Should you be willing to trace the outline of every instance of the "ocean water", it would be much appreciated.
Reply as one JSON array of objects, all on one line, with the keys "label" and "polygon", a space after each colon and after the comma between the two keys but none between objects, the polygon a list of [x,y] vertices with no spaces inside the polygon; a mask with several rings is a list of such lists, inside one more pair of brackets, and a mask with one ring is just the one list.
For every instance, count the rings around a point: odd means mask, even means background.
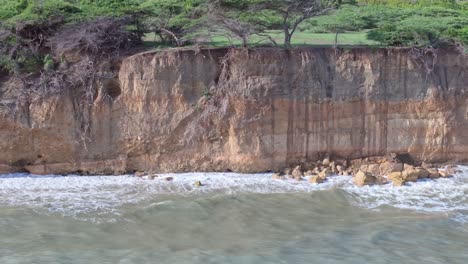
[{"label": "ocean water", "polygon": [[[174,177],[173,181],[143,179],[131,176],[38,176],[23,174],[0,175],[0,264],[19,263],[172,263],[257,263],[425,263],[468,263],[468,167],[459,167],[463,171],[452,178],[422,181],[397,188],[391,185],[356,187],[349,176],[332,176],[326,183],[318,185],[290,180],[271,180],[271,174],[244,175],[232,173],[205,173],[167,174],[162,177]],[[205,186],[195,187],[194,182],[200,180]]]}]

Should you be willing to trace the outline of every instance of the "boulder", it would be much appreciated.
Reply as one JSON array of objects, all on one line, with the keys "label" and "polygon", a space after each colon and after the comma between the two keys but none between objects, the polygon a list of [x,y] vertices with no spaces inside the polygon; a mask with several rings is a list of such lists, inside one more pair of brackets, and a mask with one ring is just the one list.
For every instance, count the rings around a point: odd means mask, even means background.
[{"label": "boulder", "polygon": [[362,165],[360,168],[361,171],[370,173],[374,175],[379,175],[380,173],[379,164],[365,164],[367,165]]},{"label": "boulder", "polygon": [[337,160],[334,162],[338,165],[341,165],[343,167],[347,167],[347,162],[348,164],[347,160],[343,159],[339,159],[341,160]]},{"label": "boulder", "polygon": [[457,167],[451,166],[447,166],[447,167],[441,170],[439,170],[440,175],[445,178],[454,176],[458,171],[456,168]]},{"label": "boulder", "polygon": [[344,168],[342,165],[338,165],[337,164],[336,169],[338,173],[343,173],[345,169]]},{"label": "boulder", "polygon": [[388,175],[388,179],[393,182],[394,186],[401,186],[405,184],[407,182],[415,182],[417,181],[419,176],[419,172],[416,170],[405,170],[407,171],[399,172],[393,172]]},{"label": "boulder", "polygon": [[314,170],[309,170],[305,172],[304,175],[307,176],[312,176],[316,174],[312,171]]},{"label": "boulder", "polygon": [[332,175],[332,173],[331,169],[327,168],[323,169],[318,175],[320,178],[324,179],[331,175]]},{"label": "boulder", "polygon": [[158,177],[160,176],[154,174],[152,175],[148,175],[147,177],[149,180],[153,180]]},{"label": "boulder", "polygon": [[403,177],[403,173],[401,172],[393,172],[389,174],[388,177],[389,180],[392,181],[394,186],[400,186],[404,185],[405,181]]},{"label": "boulder", "polygon": [[395,180],[397,181],[393,181],[393,186],[398,187],[404,186],[405,184],[406,183],[402,180]]},{"label": "boulder", "polygon": [[381,164],[380,163],[379,169],[380,175],[388,175],[391,173],[395,172],[399,172],[403,171],[403,164],[401,163],[387,161]]},{"label": "boulder", "polygon": [[147,175],[147,173],[145,172],[137,171],[139,172],[135,172],[134,176],[137,177],[142,177]]},{"label": "boulder", "polygon": [[166,181],[172,181],[175,179],[172,177],[167,177],[163,179]]},{"label": "boulder", "polygon": [[309,182],[312,183],[318,184],[323,183],[324,179],[320,177],[317,175],[315,176],[314,176],[310,178],[309,177]]},{"label": "boulder", "polygon": [[201,181],[196,181],[194,184],[195,187],[202,187],[203,185]]},{"label": "boulder", "polygon": [[322,161],[322,165],[327,166],[331,165],[330,164],[330,159],[326,158]]},{"label": "boulder", "polygon": [[283,175],[291,175],[291,169],[289,168],[285,168],[287,169],[284,169],[283,173],[285,174]]},{"label": "boulder", "polygon": [[336,168],[335,162],[331,162],[329,166],[327,166],[331,169],[332,173],[337,174],[335,173],[339,173],[338,172]]},{"label": "boulder", "polygon": [[285,177],[284,176],[279,174],[280,173],[275,173],[272,175],[272,179],[281,180],[283,180]]},{"label": "boulder", "polygon": [[442,177],[440,173],[439,174],[438,169],[433,168],[428,170],[429,173],[428,178],[432,179],[436,179]]},{"label": "boulder", "polygon": [[416,182],[418,180],[420,173],[415,169],[411,170],[407,170],[403,171],[402,176],[404,181],[407,182]]},{"label": "boulder", "polygon": [[15,168],[12,167],[7,165],[0,164],[0,174],[5,174],[15,172]]},{"label": "boulder", "polygon": [[446,170],[440,170],[439,173],[440,177],[445,178],[453,177],[453,175],[454,174],[450,173],[450,171]]},{"label": "boulder", "polygon": [[401,163],[408,164],[414,164],[415,162],[414,160],[409,153],[400,153],[396,154],[393,155],[395,155],[393,159]]},{"label": "boulder", "polygon": [[365,172],[360,170],[354,177],[354,182],[357,186],[372,185],[377,183],[377,178],[370,173],[369,172]]},{"label": "boulder", "polygon": [[422,168],[429,169],[436,168],[436,165],[435,165],[431,163],[429,163],[423,162],[421,165]]},{"label": "boulder", "polygon": [[427,169],[423,168],[418,168],[414,169],[418,172],[418,179],[424,179],[429,177],[429,171]]},{"label": "boulder", "polygon": [[388,173],[387,177],[390,181],[401,180],[403,180],[403,173],[401,172],[393,172],[389,174]]},{"label": "boulder", "polygon": [[388,179],[382,176],[376,176],[377,180],[376,179],[376,184],[381,185],[387,184],[389,182]]},{"label": "boulder", "polygon": [[292,174],[292,175],[295,179],[299,178],[303,176],[303,173],[300,166],[296,166],[294,170],[293,170],[291,174]]}]

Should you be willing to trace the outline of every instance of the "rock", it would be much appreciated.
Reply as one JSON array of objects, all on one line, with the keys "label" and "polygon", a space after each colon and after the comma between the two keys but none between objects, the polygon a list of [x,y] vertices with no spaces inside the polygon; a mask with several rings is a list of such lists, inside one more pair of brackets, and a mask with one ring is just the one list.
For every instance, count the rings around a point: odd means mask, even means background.
[{"label": "rock", "polygon": [[307,176],[312,176],[316,174],[316,173],[313,172],[315,171],[309,170],[305,172],[304,175]]},{"label": "rock", "polygon": [[275,173],[272,175],[272,179],[279,180],[284,180],[285,178],[284,176],[279,174],[280,173]]},{"label": "rock", "polygon": [[415,163],[413,159],[409,153],[399,153],[395,155],[394,160],[395,160],[401,163],[413,165]]},{"label": "rock", "polygon": [[404,182],[416,182],[418,179],[420,174],[418,173],[420,172],[415,169],[411,170],[407,170],[403,171],[402,176]]},{"label": "rock", "polygon": [[387,175],[389,176],[387,176],[389,180],[394,182],[394,181],[398,180],[399,182],[400,180],[403,181],[403,173],[401,172],[393,172],[389,174]]},{"label": "rock", "polygon": [[207,104],[209,100],[209,96],[203,96],[198,100],[197,105],[198,107],[202,107],[206,105]]},{"label": "rock", "polygon": [[393,186],[398,187],[404,186],[405,184],[406,183],[402,180],[395,180],[397,181],[393,181]]},{"label": "rock", "polygon": [[319,174],[321,171],[319,167],[315,167],[313,171],[314,174]]},{"label": "rock", "polygon": [[137,177],[142,177],[147,175],[147,173],[139,171],[135,173],[134,176]]},{"label": "rock", "polygon": [[408,164],[404,164],[403,169],[405,171],[413,170],[416,168],[413,166]]},{"label": "rock", "polygon": [[332,173],[337,174],[335,173],[339,173],[338,172],[336,168],[335,162],[331,162],[329,166],[330,170],[331,168]]},{"label": "rock", "polygon": [[301,168],[300,166],[296,166],[294,170],[293,170],[291,174],[292,174],[292,175],[295,179],[299,178],[303,176],[303,172],[302,174]]},{"label": "rock", "polygon": [[322,161],[322,165],[327,166],[331,165],[330,164],[330,159],[326,158]]},{"label": "rock", "polygon": [[400,163],[387,161],[381,164],[380,163],[379,169],[380,175],[387,175],[394,172],[399,172],[403,171],[404,164]]},{"label": "rock", "polygon": [[320,178],[324,179],[331,175],[332,175],[332,173],[331,169],[327,168],[323,169],[318,175]]},{"label": "rock", "polygon": [[344,167],[341,165],[337,165],[336,168],[337,172],[340,173],[344,172]]},{"label": "rock", "polygon": [[380,173],[379,165],[377,164],[367,164],[365,165],[361,165],[360,169],[361,171],[370,173],[374,175],[379,175]]},{"label": "rock", "polygon": [[163,179],[166,181],[172,181],[175,179],[172,177],[167,177]]},{"label": "rock", "polygon": [[407,182],[415,182],[417,181],[419,176],[419,172],[416,170],[405,170],[407,171],[400,172],[396,172],[390,173],[387,178],[393,182],[395,186],[400,186]]},{"label": "rock", "polygon": [[294,176],[294,180],[298,181],[302,181],[302,177],[300,176]]},{"label": "rock", "polygon": [[429,163],[423,162],[421,165],[422,168],[429,169],[436,168],[436,165],[435,165],[431,163]]},{"label": "rock", "polygon": [[324,179],[320,177],[317,175],[315,176],[314,176],[310,178],[309,177],[309,182],[312,183],[318,184],[323,183]]},{"label": "rock", "polygon": [[445,178],[449,177],[453,177],[455,174],[459,172],[456,167],[452,166],[448,166],[441,170],[439,170],[440,175]]},{"label": "rock", "polygon": [[417,171],[418,175],[418,179],[423,179],[428,178],[430,173],[429,172],[427,169],[421,168],[416,168],[415,170]]},{"label": "rock", "polygon": [[382,176],[376,176],[376,184],[381,185],[387,184],[389,182],[388,179]]},{"label": "rock", "polygon": [[358,186],[371,185],[376,184],[377,180],[377,178],[370,173],[369,172],[359,171],[354,177],[354,183]]},{"label": "rock", "polygon": [[289,168],[285,168],[287,169],[284,169],[283,173],[285,174],[283,175],[291,175],[291,169]]},{"label": "rock", "polygon": [[203,185],[201,181],[196,181],[194,184],[195,187],[202,187]]},{"label": "rock", "polygon": [[0,164],[0,174],[4,174],[11,173],[15,172],[15,168],[12,167],[7,165]]},{"label": "rock", "polygon": [[438,169],[433,168],[428,170],[429,173],[428,178],[432,179],[436,179],[442,177],[440,173],[439,174]]},{"label": "rock", "polygon": [[147,177],[149,180],[153,180],[158,177],[160,176],[156,175],[148,175],[148,177]]}]

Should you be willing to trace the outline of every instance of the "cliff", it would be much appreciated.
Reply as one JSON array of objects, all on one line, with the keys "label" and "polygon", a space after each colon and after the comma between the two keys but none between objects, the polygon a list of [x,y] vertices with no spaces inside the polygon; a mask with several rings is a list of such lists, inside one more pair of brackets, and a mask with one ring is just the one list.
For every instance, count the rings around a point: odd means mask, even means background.
[{"label": "cliff", "polygon": [[352,158],[407,152],[417,161],[436,162],[463,162],[468,160],[468,56],[447,50],[417,55],[410,49],[359,49],[341,50],[314,48],[288,50],[266,49],[248,50],[239,49],[173,50],[148,52],[135,55],[101,69],[115,76],[104,81],[95,92],[92,105],[79,104],[80,92],[71,88],[58,94],[20,104],[16,81],[0,73],[0,173],[25,170],[35,173],[123,173],[133,171],[178,172],[185,171],[225,171],[254,172],[278,169],[289,165],[330,155],[335,157]]}]

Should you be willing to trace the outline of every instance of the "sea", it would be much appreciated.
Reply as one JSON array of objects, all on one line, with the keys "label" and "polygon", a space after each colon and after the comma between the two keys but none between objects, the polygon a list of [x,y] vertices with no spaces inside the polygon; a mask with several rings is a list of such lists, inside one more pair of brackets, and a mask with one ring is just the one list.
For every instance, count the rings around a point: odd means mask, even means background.
[{"label": "sea", "polygon": [[[153,180],[132,175],[114,176],[45,175],[13,174],[0,175],[0,263],[88,264],[197,263],[203,264],[214,263],[252,264],[275,263],[300,264],[345,263],[362,264],[395,263],[446,264],[455,263],[468,264],[468,167],[459,166],[460,172],[451,178],[427,179],[396,188],[392,184],[359,187],[354,185],[350,176],[331,176],[322,184],[312,184],[307,181],[273,180],[270,174],[204,173],[162,174]],[[194,186],[198,180],[203,186]]]}]

